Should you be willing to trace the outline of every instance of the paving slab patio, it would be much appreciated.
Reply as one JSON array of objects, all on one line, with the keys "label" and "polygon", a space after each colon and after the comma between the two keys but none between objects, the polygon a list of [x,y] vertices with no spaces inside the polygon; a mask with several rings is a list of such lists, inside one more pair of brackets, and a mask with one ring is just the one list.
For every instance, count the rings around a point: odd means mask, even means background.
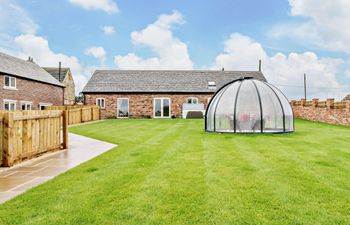
[{"label": "paving slab patio", "polygon": [[69,133],[69,149],[53,153],[50,153],[42,156],[22,163],[11,168],[1,168],[0,173],[0,204],[26,191],[31,188],[41,184],[64,172],[97,156],[117,146],[116,145],[86,137]]}]

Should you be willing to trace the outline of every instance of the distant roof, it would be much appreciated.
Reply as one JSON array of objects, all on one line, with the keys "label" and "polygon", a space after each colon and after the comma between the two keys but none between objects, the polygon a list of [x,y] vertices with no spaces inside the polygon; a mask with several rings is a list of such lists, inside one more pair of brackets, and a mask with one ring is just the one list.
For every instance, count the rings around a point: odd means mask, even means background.
[{"label": "distant roof", "polygon": [[347,95],[347,97],[346,95],[342,101],[350,100],[350,94]]},{"label": "distant roof", "polygon": [[0,52],[0,72],[20,77],[38,81],[42,82],[59,86],[65,86],[55,79],[48,73],[38,65],[36,63],[20,59]]},{"label": "distant roof", "polygon": [[[262,81],[266,81],[264,75],[258,71],[230,71],[198,70],[96,70],[91,78],[83,90],[84,93],[93,92],[172,92],[195,92],[212,93],[225,84],[233,80],[243,77],[252,77]],[[215,82],[216,88],[208,87]]]},{"label": "distant roof", "polygon": [[59,67],[43,67],[43,69],[47,71],[50,74],[57,80],[61,82],[63,82],[67,74],[70,69],[65,67],[63,68],[61,68],[60,75],[59,74]]}]

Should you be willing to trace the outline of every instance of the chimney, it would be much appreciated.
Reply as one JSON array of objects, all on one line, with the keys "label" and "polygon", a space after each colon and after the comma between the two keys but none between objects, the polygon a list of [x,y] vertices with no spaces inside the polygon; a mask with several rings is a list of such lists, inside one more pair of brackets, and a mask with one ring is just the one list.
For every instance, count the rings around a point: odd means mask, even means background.
[{"label": "chimney", "polygon": [[29,62],[33,62],[33,58],[30,56],[28,56],[28,60],[27,61]]},{"label": "chimney", "polygon": [[222,67],[222,71],[225,71],[224,67]]},{"label": "chimney", "polygon": [[58,73],[59,82],[61,82],[61,62],[59,62],[59,67],[58,70],[59,68]]},{"label": "chimney", "polygon": [[261,72],[261,63],[262,63],[260,58],[259,63],[259,72]]}]

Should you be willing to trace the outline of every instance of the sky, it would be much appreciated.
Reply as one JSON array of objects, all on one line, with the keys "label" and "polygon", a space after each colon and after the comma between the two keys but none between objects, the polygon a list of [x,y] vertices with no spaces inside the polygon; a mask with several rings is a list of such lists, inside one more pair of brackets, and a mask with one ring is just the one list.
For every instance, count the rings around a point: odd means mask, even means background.
[{"label": "sky", "polygon": [[322,0],[322,4],[317,0],[210,0],[206,1],[194,0],[140,0],[134,1],[116,0],[0,0],[0,51],[25,59],[30,55],[39,66],[57,66],[60,60],[64,67],[71,67],[78,94],[96,69],[147,69],[222,70],[258,70],[258,60],[262,59],[262,71],[269,82],[280,88],[291,99],[299,99],[303,97],[303,73],[307,75],[307,98],[331,98],[340,99],[350,92],[350,19],[350,0]]}]

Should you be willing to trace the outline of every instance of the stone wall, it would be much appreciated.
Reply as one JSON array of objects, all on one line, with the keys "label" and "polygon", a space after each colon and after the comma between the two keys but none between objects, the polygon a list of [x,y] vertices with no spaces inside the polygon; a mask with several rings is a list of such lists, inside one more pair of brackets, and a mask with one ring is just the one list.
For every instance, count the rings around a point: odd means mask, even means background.
[{"label": "stone wall", "polygon": [[3,99],[16,101],[16,109],[19,110],[21,109],[21,101],[30,102],[32,103],[32,110],[39,109],[39,104],[43,103],[55,105],[63,105],[63,94],[64,88],[57,86],[36,81],[16,77],[16,89],[6,89],[4,83],[4,75],[0,73],[0,110],[4,110],[4,106]]},{"label": "stone wall", "polygon": [[325,101],[319,101],[318,99],[314,99],[311,101],[306,101],[303,99],[299,101],[292,101],[291,104],[292,105],[295,117],[313,121],[317,121],[327,123],[341,125],[350,126],[350,100],[343,101],[339,102],[335,102],[334,99],[328,99]]},{"label": "stone wall", "polygon": [[134,93],[122,93],[118,94],[112,93],[108,94],[97,94],[86,93],[84,96],[86,105],[96,105],[96,98],[105,98],[105,109],[101,109],[101,118],[107,118],[116,117],[117,107],[117,98],[129,98],[129,113],[130,117],[136,118],[147,117],[153,117],[153,104],[154,98],[170,98],[171,102],[171,115],[178,118],[182,117],[182,104],[186,102],[188,97],[197,97],[199,103],[203,103],[206,109],[208,103],[208,99],[213,95],[209,94],[199,93],[195,94],[161,93]]},{"label": "stone wall", "polygon": [[64,105],[74,105],[75,103],[75,85],[73,77],[70,71],[69,69],[63,82],[64,86],[65,84],[64,95]]}]

